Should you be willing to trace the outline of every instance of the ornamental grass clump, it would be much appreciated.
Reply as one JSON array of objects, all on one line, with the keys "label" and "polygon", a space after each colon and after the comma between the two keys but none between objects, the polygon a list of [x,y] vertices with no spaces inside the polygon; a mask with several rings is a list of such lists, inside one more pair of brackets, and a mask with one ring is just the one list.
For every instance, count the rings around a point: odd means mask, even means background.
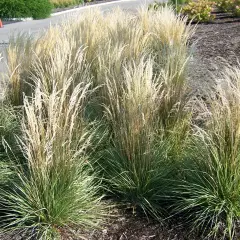
[{"label": "ornamental grass clump", "polygon": [[158,219],[167,212],[164,209],[168,198],[172,175],[176,176],[188,138],[190,130],[190,114],[187,109],[188,95],[186,80],[186,72],[189,55],[189,39],[194,32],[192,28],[186,24],[186,18],[176,15],[171,7],[165,7],[156,12],[140,9],[136,15],[117,9],[103,15],[99,10],[90,11],[77,18],[70,19],[58,27],[51,28],[41,37],[34,39],[29,39],[29,44],[22,41],[20,37],[14,40],[8,50],[9,65],[11,69],[9,79],[12,84],[9,91],[12,102],[16,105],[24,104],[23,92],[30,97],[36,93],[36,87],[49,96],[57,89],[61,91],[66,79],[71,79],[71,83],[67,91],[67,96],[72,94],[76,86],[80,83],[88,84],[91,79],[92,84],[89,88],[95,91],[87,101],[85,115],[88,119],[102,121],[98,129],[108,134],[110,141],[101,136],[101,147],[90,149],[98,159],[89,158],[89,162],[93,163],[99,178],[103,179],[104,186],[108,193],[132,204],[133,208],[141,209],[147,214],[151,214]]},{"label": "ornamental grass clump", "polygon": [[210,236],[222,236],[224,240],[225,238],[234,239],[237,227],[237,222],[240,216],[239,192],[240,186],[240,137],[239,133],[240,125],[240,67],[230,67],[224,70],[222,81],[218,83],[215,92],[215,96],[208,104],[201,104],[202,107],[205,124],[202,128],[197,127],[192,146],[187,153],[187,159],[185,169],[185,176],[184,181],[180,184],[179,191],[176,191],[177,198],[176,203],[177,207],[175,210],[183,216],[184,212],[188,223],[192,224],[193,229],[200,229],[201,232]]},{"label": "ornamental grass clump", "polygon": [[0,5],[0,18],[3,19],[22,18],[26,18],[41,19],[49,17],[51,15],[52,7],[53,7],[50,1],[48,0],[37,0],[39,1],[33,0],[1,0]]},{"label": "ornamental grass clump", "polygon": [[[162,112],[164,112],[164,101],[166,97],[164,94],[164,85],[161,80],[161,76],[154,76],[153,71],[153,59],[143,59],[137,64],[133,63],[125,66],[122,78],[114,81],[107,79],[107,93],[110,104],[105,106],[106,110],[106,118],[111,130],[109,145],[102,153],[98,161],[99,166],[103,173],[107,188],[115,197],[131,204],[133,210],[143,210],[145,214],[149,214],[159,219],[167,215],[167,202],[169,199],[169,192],[172,186],[171,180],[176,174],[181,161],[181,154],[187,142],[190,124],[189,117],[183,108],[178,108],[177,103],[172,110],[172,115],[169,113],[168,119],[162,119]],[[175,121],[174,125],[170,119],[174,116]]]},{"label": "ornamental grass clump", "polygon": [[[110,137],[109,146],[98,159],[98,164],[102,170],[107,189],[119,199],[131,203],[134,210],[138,208],[160,220],[167,213],[166,206],[169,199],[169,192],[172,186],[172,178],[176,176],[177,170],[181,163],[182,154],[187,143],[190,129],[190,115],[186,109],[188,100],[185,75],[188,58],[188,38],[193,32],[185,24],[185,19],[175,16],[171,10],[163,8],[158,14],[141,11],[139,18],[120,21],[118,28],[113,30],[118,33],[120,44],[113,46],[114,40],[107,45],[107,50],[100,50],[97,60],[96,69],[100,69],[96,78],[98,83],[104,83],[99,95],[105,107],[105,113],[104,117],[110,130]],[[134,32],[133,37],[129,34]]]},{"label": "ornamental grass clump", "polygon": [[215,18],[215,14],[214,16],[213,11],[215,6],[215,2],[206,0],[201,0],[199,1],[190,1],[185,5],[184,5],[180,11],[183,15],[186,15],[189,19],[190,20],[200,22],[210,22],[214,20]]},{"label": "ornamental grass clump", "polygon": [[[4,227],[6,231],[19,229],[31,233],[32,237],[36,237],[40,239],[60,239],[68,230],[77,226],[90,227],[97,227],[101,221],[104,210],[103,206],[100,202],[101,198],[98,194],[99,189],[99,185],[91,171],[88,152],[91,147],[95,129],[84,120],[84,114],[87,98],[91,94],[90,85],[87,80],[74,84],[74,72],[77,68],[71,74],[63,76],[61,70],[59,63],[53,57],[47,66],[38,61],[38,65],[32,64],[35,75],[31,76],[35,86],[32,97],[24,97],[23,102],[24,116],[22,120],[22,136],[18,137],[22,152],[25,157],[25,164],[18,166],[14,169],[18,176],[16,180],[12,182],[12,188],[8,190],[1,189],[0,198],[1,209],[5,209],[6,213],[1,218],[1,223],[4,223]],[[81,68],[81,60],[82,53],[80,48],[78,53],[78,57],[73,59],[70,65],[78,64]],[[61,63],[65,63],[64,58],[61,58]],[[65,58],[69,58],[66,54]]]}]

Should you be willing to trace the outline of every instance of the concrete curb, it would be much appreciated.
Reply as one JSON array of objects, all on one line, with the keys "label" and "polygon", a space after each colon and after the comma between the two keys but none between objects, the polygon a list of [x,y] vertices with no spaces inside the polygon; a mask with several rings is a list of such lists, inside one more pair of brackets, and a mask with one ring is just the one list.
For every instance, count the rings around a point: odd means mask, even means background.
[{"label": "concrete curb", "polygon": [[4,21],[16,21],[20,22],[31,21],[34,19],[32,18],[10,18],[8,19],[4,19]]}]

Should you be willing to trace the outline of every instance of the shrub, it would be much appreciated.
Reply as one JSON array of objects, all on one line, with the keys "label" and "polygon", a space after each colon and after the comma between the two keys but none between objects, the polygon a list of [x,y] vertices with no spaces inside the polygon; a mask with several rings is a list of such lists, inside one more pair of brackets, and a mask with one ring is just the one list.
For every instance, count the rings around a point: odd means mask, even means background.
[{"label": "shrub", "polygon": [[0,17],[3,18],[11,18],[30,17],[31,15],[31,14],[28,7],[23,0],[2,0],[0,3]]},{"label": "shrub", "polygon": [[181,215],[184,213],[188,221],[192,224],[194,229],[201,227],[201,231],[210,235],[217,236],[219,233],[225,238],[233,239],[236,232],[237,222],[240,216],[239,192],[240,186],[240,137],[239,135],[240,123],[239,119],[240,115],[240,87],[240,68],[234,67],[225,70],[223,77],[223,81],[219,83],[215,91],[216,95],[212,100],[210,106],[205,104],[203,106],[206,124],[204,128],[197,128],[196,137],[190,150],[187,154],[188,160],[185,167],[185,179],[176,193],[178,197],[176,201],[177,209]]},{"label": "shrub", "polygon": [[197,1],[191,1],[186,5],[182,7],[181,12],[181,13],[185,15],[191,20],[199,21],[202,22],[206,22],[214,20],[215,16],[212,13],[214,3],[207,0],[201,0]]},{"label": "shrub", "polygon": [[21,18],[32,17],[35,19],[45,18],[50,16],[52,8],[52,4],[47,0],[2,0],[0,3],[0,17],[3,18]]},{"label": "shrub", "polygon": [[240,17],[240,4],[233,6],[233,12],[234,16],[239,17]]},{"label": "shrub", "polygon": [[231,0],[218,0],[217,2],[216,0],[216,5],[219,10],[225,12],[231,11],[233,1]]},{"label": "shrub", "polygon": [[40,19],[49,17],[51,13],[52,9],[52,5],[49,0],[25,0],[30,13],[31,13],[31,17],[33,17],[33,19]]},{"label": "shrub", "polygon": [[216,4],[220,11],[228,12],[232,12],[234,16],[239,17],[240,15],[240,1],[238,0],[218,0],[216,3]]},{"label": "shrub", "polygon": [[239,0],[218,0],[213,2],[213,1],[206,0],[190,1],[177,1],[171,0],[171,1],[164,3],[155,2],[149,5],[148,9],[151,10],[158,10],[165,6],[172,5],[173,5],[176,11],[181,13],[189,18],[189,20],[192,20],[200,22],[207,22],[211,21],[215,19],[215,15],[211,12],[213,12],[213,8],[217,7],[220,11],[232,13],[234,16],[239,17],[240,15],[240,4]]}]

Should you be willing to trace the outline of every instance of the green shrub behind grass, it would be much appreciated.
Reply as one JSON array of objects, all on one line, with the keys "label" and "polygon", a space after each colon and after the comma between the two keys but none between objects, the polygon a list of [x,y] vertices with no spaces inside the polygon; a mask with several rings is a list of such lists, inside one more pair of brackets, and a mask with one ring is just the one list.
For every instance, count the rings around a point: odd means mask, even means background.
[{"label": "green shrub behind grass", "polygon": [[4,0],[0,1],[0,17],[3,18],[7,18],[30,17],[30,13],[29,9],[25,3],[24,0]]},{"label": "green shrub behind grass", "polygon": [[53,5],[51,4],[49,0],[1,0],[0,3],[0,18],[21,18],[32,17],[36,19],[46,18],[50,16]]},{"label": "green shrub behind grass", "polygon": [[187,16],[189,20],[192,20],[202,22],[208,22],[214,20],[215,16],[212,12],[213,11],[214,3],[210,1],[206,0],[202,0],[200,1],[188,1],[190,2],[186,5],[182,7],[181,12],[182,14]]},{"label": "green shrub behind grass", "polygon": [[26,3],[28,8],[29,8],[31,15],[34,19],[41,19],[49,17],[51,13],[53,6],[50,2],[49,0],[24,0]]}]

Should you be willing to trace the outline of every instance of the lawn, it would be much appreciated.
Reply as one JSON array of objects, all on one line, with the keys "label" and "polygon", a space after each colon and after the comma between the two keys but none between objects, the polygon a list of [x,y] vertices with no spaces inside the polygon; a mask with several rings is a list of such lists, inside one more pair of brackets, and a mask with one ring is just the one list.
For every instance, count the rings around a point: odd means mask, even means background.
[{"label": "lawn", "polygon": [[29,237],[36,239],[172,239],[238,239],[240,212],[240,131],[240,67],[238,61],[240,40],[238,35],[240,24],[236,21],[195,26],[187,18],[177,14],[172,7],[166,6],[153,10],[141,9],[135,14],[117,9],[104,15],[99,11],[90,11],[76,19],[69,19],[60,26],[53,27],[37,38],[21,35],[11,40],[7,52],[9,72],[1,80],[7,82],[6,97],[1,103],[0,114],[0,201],[1,239],[15,239],[21,235],[23,240]]}]

